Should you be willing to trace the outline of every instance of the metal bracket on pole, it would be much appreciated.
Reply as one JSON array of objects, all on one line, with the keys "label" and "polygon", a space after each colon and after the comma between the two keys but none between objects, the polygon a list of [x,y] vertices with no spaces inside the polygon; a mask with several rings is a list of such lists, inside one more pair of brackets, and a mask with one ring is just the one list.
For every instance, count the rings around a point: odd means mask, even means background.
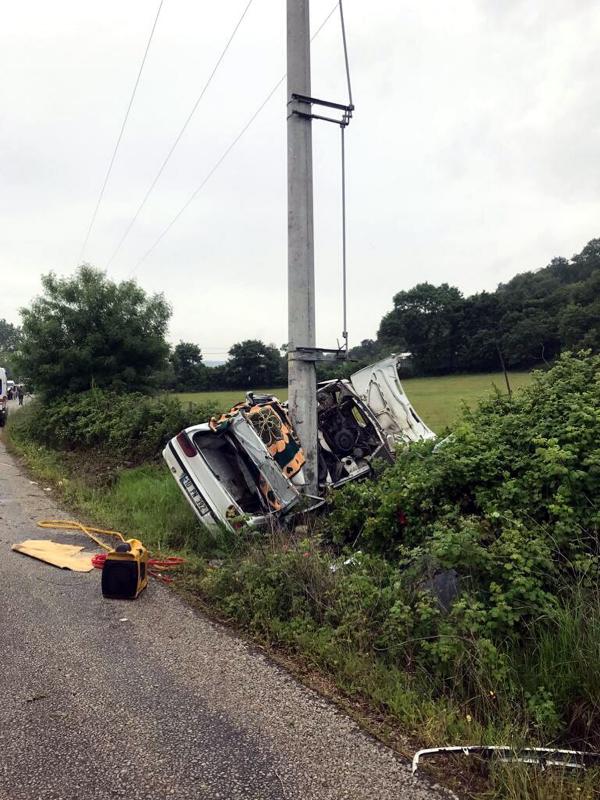
[{"label": "metal bracket on pole", "polygon": [[294,109],[291,113],[300,117],[320,120],[330,122],[345,127],[349,124],[355,107],[352,104],[348,105],[323,100],[295,93],[291,93],[291,100],[293,101],[339,110],[343,112],[341,119],[334,118],[301,111]]},{"label": "metal bracket on pole", "polygon": [[289,358],[293,360],[310,362],[325,361],[334,361],[345,360],[347,351],[341,348],[334,349],[311,347],[298,347],[288,353]]}]

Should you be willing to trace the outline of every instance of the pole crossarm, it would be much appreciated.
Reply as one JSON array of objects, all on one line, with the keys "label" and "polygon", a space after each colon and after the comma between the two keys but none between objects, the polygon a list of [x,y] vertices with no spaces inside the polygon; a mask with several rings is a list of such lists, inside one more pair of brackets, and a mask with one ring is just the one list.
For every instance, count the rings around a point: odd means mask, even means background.
[{"label": "pole crossarm", "polygon": [[288,356],[290,360],[304,361],[309,362],[346,360],[347,353],[345,349],[341,348],[332,349],[328,348],[308,347],[298,347],[289,351]]},{"label": "pole crossarm", "polygon": [[334,123],[344,127],[348,126],[355,108],[353,104],[347,105],[308,96],[296,93],[292,93],[290,102],[303,103],[313,106],[314,105],[338,110],[343,112],[341,119],[334,118],[302,111],[296,109],[292,109],[291,113],[304,118],[315,119]]}]

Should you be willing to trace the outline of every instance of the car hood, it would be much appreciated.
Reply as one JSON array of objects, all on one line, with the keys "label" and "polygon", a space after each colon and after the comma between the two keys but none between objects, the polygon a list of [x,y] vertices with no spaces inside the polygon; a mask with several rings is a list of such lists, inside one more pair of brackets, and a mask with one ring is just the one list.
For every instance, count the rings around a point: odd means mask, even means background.
[{"label": "car hood", "polygon": [[401,383],[398,373],[398,358],[393,355],[362,369],[351,375],[350,381],[355,391],[372,411],[386,435],[398,441],[409,443],[436,438],[434,433],[420,418],[410,403]]}]

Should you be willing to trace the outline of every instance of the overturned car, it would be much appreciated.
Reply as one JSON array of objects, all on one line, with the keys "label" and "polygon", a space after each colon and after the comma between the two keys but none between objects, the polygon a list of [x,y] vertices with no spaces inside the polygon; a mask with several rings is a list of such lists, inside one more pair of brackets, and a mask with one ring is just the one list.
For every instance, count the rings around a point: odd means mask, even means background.
[{"label": "overturned car", "polygon": [[[223,525],[232,530],[244,526],[263,527],[277,517],[322,503],[321,497],[308,497],[302,492],[305,482],[303,471],[304,455],[289,416],[287,406],[275,397],[249,393],[244,401],[219,418],[187,428],[171,440],[164,449],[163,456],[180,488],[201,522],[208,527]],[[320,494],[371,473],[373,459],[393,460],[396,446],[436,437],[417,415],[404,392],[398,374],[396,357],[392,356],[353,374],[349,380],[333,380],[320,383],[317,390]]]}]

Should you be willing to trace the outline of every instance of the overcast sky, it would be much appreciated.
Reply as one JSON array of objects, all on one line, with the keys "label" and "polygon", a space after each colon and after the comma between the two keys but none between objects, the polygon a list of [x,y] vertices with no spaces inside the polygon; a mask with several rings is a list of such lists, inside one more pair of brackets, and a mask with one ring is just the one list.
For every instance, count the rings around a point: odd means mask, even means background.
[{"label": "overcast sky", "polygon": [[[542,267],[557,255],[571,256],[600,233],[600,2],[592,0],[344,0],[356,112],[347,134],[350,344],[375,335],[381,316],[391,308],[394,293],[422,281],[453,283],[466,293],[492,288],[520,271]],[[138,261],[200,183],[285,72],[285,0],[254,0],[223,62],[150,199],[108,271],[115,280],[134,275],[147,290],[164,292],[173,307],[170,339],[197,341],[209,359],[220,358],[233,342],[250,337],[280,344],[287,340],[285,87],[278,91],[161,243],[136,270]],[[0,49],[0,316],[17,323],[18,309],[39,292],[42,272],[68,273],[77,268],[85,235],[121,124],[159,0],[22,0],[1,2]],[[165,0],[118,157],[85,254],[88,262],[104,269],[248,1]],[[341,306],[339,129],[319,122],[314,129],[315,211],[318,345],[334,346],[342,330]],[[346,101],[339,19],[335,13],[314,41],[312,52],[313,95]],[[330,0],[311,0],[311,22],[315,30],[335,4]]]}]

